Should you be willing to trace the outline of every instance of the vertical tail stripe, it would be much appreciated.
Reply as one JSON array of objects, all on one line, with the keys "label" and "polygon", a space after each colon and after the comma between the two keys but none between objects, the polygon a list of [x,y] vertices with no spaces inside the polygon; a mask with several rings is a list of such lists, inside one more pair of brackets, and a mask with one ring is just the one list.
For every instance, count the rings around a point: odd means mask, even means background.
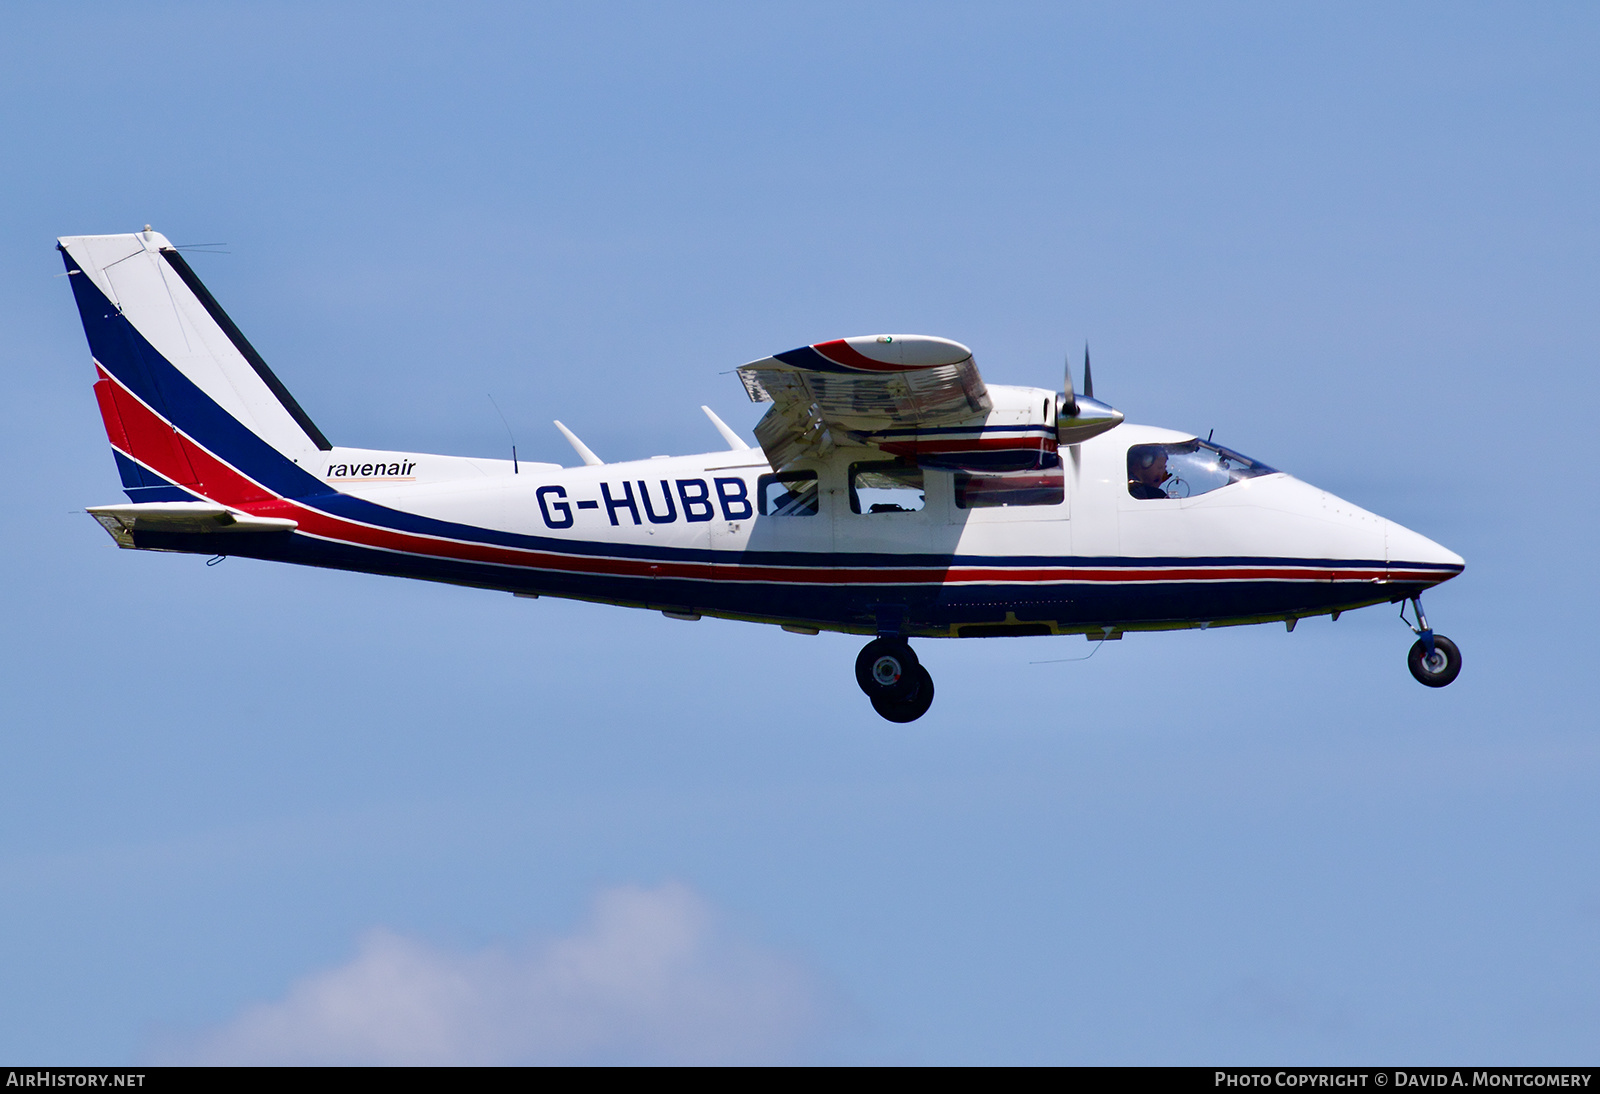
[{"label": "vertical tail stripe", "polygon": [[97,369],[102,377],[93,385],[96,398],[109,441],[116,448],[128,453],[132,453],[132,447],[128,439],[114,400],[115,384],[105,376],[104,372]]},{"label": "vertical tail stripe", "polygon": [[328,451],[333,447],[330,443],[207,289],[180,254],[175,250],[163,248],[160,254],[175,271],[232,343],[319,450]]},{"label": "vertical tail stripe", "polygon": [[93,357],[104,372],[118,382],[115,401],[139,460],[163,468],[162,474],[187,482],[197,481],[193,474],[181,471],[182,451],[175,458],[137,451],[140,441],[125,397],[132,395],[159,418],[190,438],[278,496],[305,497],[336,494],[334,490],[290,459],[231,415],[160,354],[79,267],[69,254],[63,252],[68,270],[80,273],[70,278]]}]

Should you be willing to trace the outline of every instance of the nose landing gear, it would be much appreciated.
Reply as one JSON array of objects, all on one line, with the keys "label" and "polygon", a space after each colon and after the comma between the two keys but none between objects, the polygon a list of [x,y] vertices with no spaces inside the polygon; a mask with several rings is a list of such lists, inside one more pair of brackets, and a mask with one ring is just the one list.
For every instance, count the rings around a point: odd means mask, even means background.
[{"label": "nose landing gear", "polygon": [[1418,622],[1413,625],[1406,615],[1404,602],[1401,607],[1401,617],[1418,637],[1408,653],[1408,667],[1414,678],[1423,685],[1436,688],[1446,686],[1456,679],[1461,669],[1461,655],[1459,649],[1449,638],[1435,634],[1429,626],[1418,596],[1410,600]]},{"label": "nose landing gear", "polygon": [[885,636],[873,640],[860,651],[856,661],[856,676],[858,684],[881,716],[892,722],[905,723],[918,719],[930,708],[934,695],[934,686],[930,675],[921,665],[905,639]]}]

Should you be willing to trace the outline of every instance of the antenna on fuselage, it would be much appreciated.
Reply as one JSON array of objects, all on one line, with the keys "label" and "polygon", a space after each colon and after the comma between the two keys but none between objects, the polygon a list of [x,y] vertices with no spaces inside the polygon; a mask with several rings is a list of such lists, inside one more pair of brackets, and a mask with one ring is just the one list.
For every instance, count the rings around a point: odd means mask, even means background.
[{"label": "antenna on fuselage", "polygon": [[519,473],[519,468],[516,445],[514,435],[504,415],[493,398],[492,394],[488,394],[489,401],[496,411],[506,429],[511,442],[511,448],[513,459],[513,466],[514,474]]},{"label": "antenna on fuselage", "polygon": [[585,464],[590,466],[603,465],[603,461],[578,438],[573,432],[560,421],[556,419],[553,423],[564,436]]},{"label": "antenna on fuselage", "polygon": [[742,451],[749,450],[750,446],[717,415],[708,406],[702,405],[701,408],[732,451]]}]

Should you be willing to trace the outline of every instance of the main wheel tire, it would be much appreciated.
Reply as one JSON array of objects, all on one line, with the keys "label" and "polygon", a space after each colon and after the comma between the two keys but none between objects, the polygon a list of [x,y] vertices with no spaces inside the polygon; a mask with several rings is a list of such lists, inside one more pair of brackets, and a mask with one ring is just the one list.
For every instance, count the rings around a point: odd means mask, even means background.
[{"label": "main wheel tire", "polygon": [[908,643],[898,638],[880,637],[867,644],[858,655],[855,668],[858,685],[870,699],[900,700],[908,697],[917,685],[918,660]]},{"label": "main wheel tire", "polygon": [[1432,662],[1426,657],[1425,642],[1419,638],[1410,649],[1408,657],[1408,666],[1415,679],[1427,687],[1445,687],[1456,679],[1461,669],[1461,655],[1457,646],[1450,639],[1436,634],[1433,639],[1435,653]]},{"label": "main wheel tire", "polygon": [[923,666],[917,665],[912,674],[916,679],[914,688],[907,696],[896,699],[887,699],[874,696],[871,700],[872,706],[878,714],[887,720],[898,723],[908,723],[916,720],[925,714],[931,706],[935,691],[931,676]]}]

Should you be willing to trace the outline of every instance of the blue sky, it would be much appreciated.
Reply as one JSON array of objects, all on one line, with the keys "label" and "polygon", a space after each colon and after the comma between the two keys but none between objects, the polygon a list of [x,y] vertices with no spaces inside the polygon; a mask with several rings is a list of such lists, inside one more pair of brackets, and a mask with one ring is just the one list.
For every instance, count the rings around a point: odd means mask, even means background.
[{"label": "blue sky", "polygon": [[[0,319],[8,330],[0,658],[0,1057],[35,1064],[199,1059],[519,1061],[783,1060],[928,1063],[1590,1062],[1600,1033],[1600,749],[1593,710],[1595,486],[1587,445],[1595,397],[1600,16],[1588,5],[916,5],[17,5],[0,46]],[[559,416],[608,460],[716,448],[701,402],[744,430],[758,417],[728,369],[801,343],[883,329],[963,340],[992,382],[1054,385],[1064,349],[1093,343],[1098,392],[1137,421],[1199,431],[1423,532],[1466,557],[1467,573],[1429,598],[1431,620],[1463,647],[1462,678],[1436,693],[1405,673],[1410,633],[1384,608],[1281,627],[1131,637],[1084,663],[1033,664],[1088,652],[1070,638],[922,643],[940,692],[930,715],[906,727],[877,720],[850,679],[857,640],[253,563],[122,552],[78,509],[121,497],[93,403],[88,354],[52,242],[56,234],[131,231],[149,222],[179,243],[227,242],[192,264],[320,426],[337,443],[488,456],[506,449],[492,391],[526,458],[576,462],[548,421]]]}]

